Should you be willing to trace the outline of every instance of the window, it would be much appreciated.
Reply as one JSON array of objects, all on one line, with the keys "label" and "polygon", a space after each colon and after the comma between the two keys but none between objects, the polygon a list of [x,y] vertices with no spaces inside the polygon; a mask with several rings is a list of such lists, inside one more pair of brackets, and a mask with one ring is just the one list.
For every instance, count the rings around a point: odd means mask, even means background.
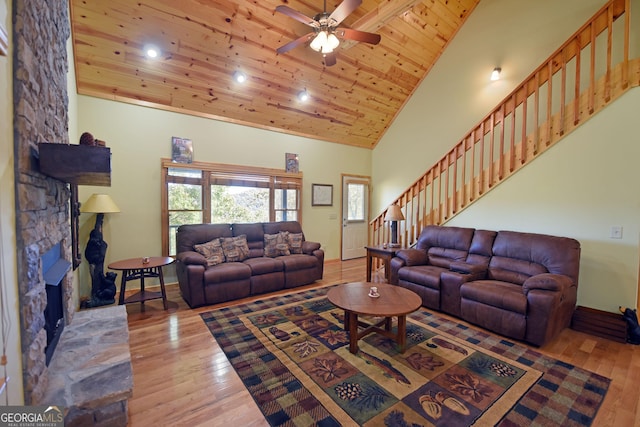
[{"label": "window", "polygon": [[198,162],[178,165],[167,159],[162,159],[163,176],[162,195],[162,204],[163,254],[173,257],[176,253],[175,233],[178,227],[184,224],[209,223],[241,223],[300,220],[300,194],[302,186],[302,173],[288,173],[283,170],[259,168]]},{"label": "window", "polygon": [[347,221],[365,221],[365,195],[366,185],[361,183],[347,183],[347,198],[348,202],[347,211]]}]

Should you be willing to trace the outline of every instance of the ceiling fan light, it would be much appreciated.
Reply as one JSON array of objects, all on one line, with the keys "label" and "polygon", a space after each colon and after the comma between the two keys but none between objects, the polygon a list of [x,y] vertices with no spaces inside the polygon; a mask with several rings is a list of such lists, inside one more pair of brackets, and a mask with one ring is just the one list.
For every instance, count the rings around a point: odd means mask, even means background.
[{"label": "ceiling fan light", "polygon": [[330,46],[331,50],[332,51],[338,47],[339,43],[339,39],[334,35],[336,34],[330,33],[327,39],[327,44]]},{"label": "ceiling fan light", "polygon": [[327,42],[327,35],[326,31],[320,31],[318,34],[310,44],[310,46],[313,50],[318,51],[319,51],[324,48]]}]

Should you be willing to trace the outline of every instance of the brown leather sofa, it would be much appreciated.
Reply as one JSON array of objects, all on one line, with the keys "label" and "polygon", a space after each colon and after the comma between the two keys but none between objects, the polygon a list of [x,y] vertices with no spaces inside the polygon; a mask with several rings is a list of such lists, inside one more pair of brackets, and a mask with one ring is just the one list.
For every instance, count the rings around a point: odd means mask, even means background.
[{"label": "brown leather sofa", "polygon": [[580,256],[580,244],[575,239],[523,232],[477,230],[469,228],[438,226],[427,226],[422,231],[415,248],[398,251],[390,264],[392,284],[408,288],[420,295],[424,306],[447,313],[505,336],[540,346],[551,340],[563,329],[569,325],[576,305]]},{"label": "brown leather sofa", "polygon": [[[205,224],[183,225],[178,228],[176,234],[177,253],[176,258],[176,270],[181,293],[186,302],[193,308],[242,298],[247,296],[291,288],[311,283],[323,277],[324,252],[320,247],[320,243],[306,241],[300,224],[295,221],[241,224]],[[212,266],[204,255],[196,250],[196,245],[202,245],[220,239],[231,238],[245,236],[248,250],[245,260],[228,262],[222,261]],[[302,235],[302,240],[293,252],[301,252],[274,256],[265,256],[265,235],[274,236],[281,232]]]}]

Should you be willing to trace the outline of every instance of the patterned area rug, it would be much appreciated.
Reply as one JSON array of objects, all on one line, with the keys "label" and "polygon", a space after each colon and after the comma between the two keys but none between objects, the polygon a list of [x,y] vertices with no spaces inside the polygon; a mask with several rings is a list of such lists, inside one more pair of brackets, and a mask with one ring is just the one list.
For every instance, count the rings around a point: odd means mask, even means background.
[{"label": "patterned area rug", "polygon": [[348,351],[348,333],[343,330],[343,313],[324,298],[328,287],[271,298],[203,313],[202,317],[268,421],[271,425],[312,426],[366,425],[370,426],[563,425],[590,425],[608,389],[608,379],[565,363],[546,357],[535,351],[493,335],[456,323],[423,309],[407,318],[407,348],[404,354],[399,353],[394,342],[374,333],[359,342],[359,351],[355,356]]}]

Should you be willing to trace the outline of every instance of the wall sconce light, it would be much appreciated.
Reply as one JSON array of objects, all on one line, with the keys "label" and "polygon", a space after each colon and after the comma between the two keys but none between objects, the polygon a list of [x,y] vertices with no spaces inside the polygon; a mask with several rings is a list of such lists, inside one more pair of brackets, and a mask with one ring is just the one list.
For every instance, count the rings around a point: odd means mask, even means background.
[{"label": "wall sconce light", "polygon": [[401,209],[397,204],[392,204],[388,209],[384,218],[385,221],[389,221],[391,224],[391,242],[388,247],[399,247],[400,245],[398,241],[397,222],[405,219]]},{"label": "wall sconce light", "polygon": [[492,81],[496,81],[500,79],[501,72],[501,68],[499,67],[495,67],[491,74],[490,80]]},{"label": "wall sconce light", "polygon": [[305,90],[300,91],[297,96],[299,101],[303,102],[307,101],[310,97],[309,93]]},{"label": "wall sconce light", "polygon": [[243,72],[239,71],[235,71],[233,75],[233,79],[238,83],[244,83],[247,79],[247,77]]},{"label": "wall sconce light", "polygon": [[96,222],[94,228],[90,233],[90,237],[85,250],[85,257],[89,263],[92,282],[92,287],[91,300],[84,305],[87,307],[93,307],[115,303],[115,273],[110,273],[104,274],[104,261],[108,244],[103,239],[102,226],[105,213],[117,213],[121,211],[110,196],[105,194],[93,194],[80,208],[80,212],[85,213],[96,213]]}]

